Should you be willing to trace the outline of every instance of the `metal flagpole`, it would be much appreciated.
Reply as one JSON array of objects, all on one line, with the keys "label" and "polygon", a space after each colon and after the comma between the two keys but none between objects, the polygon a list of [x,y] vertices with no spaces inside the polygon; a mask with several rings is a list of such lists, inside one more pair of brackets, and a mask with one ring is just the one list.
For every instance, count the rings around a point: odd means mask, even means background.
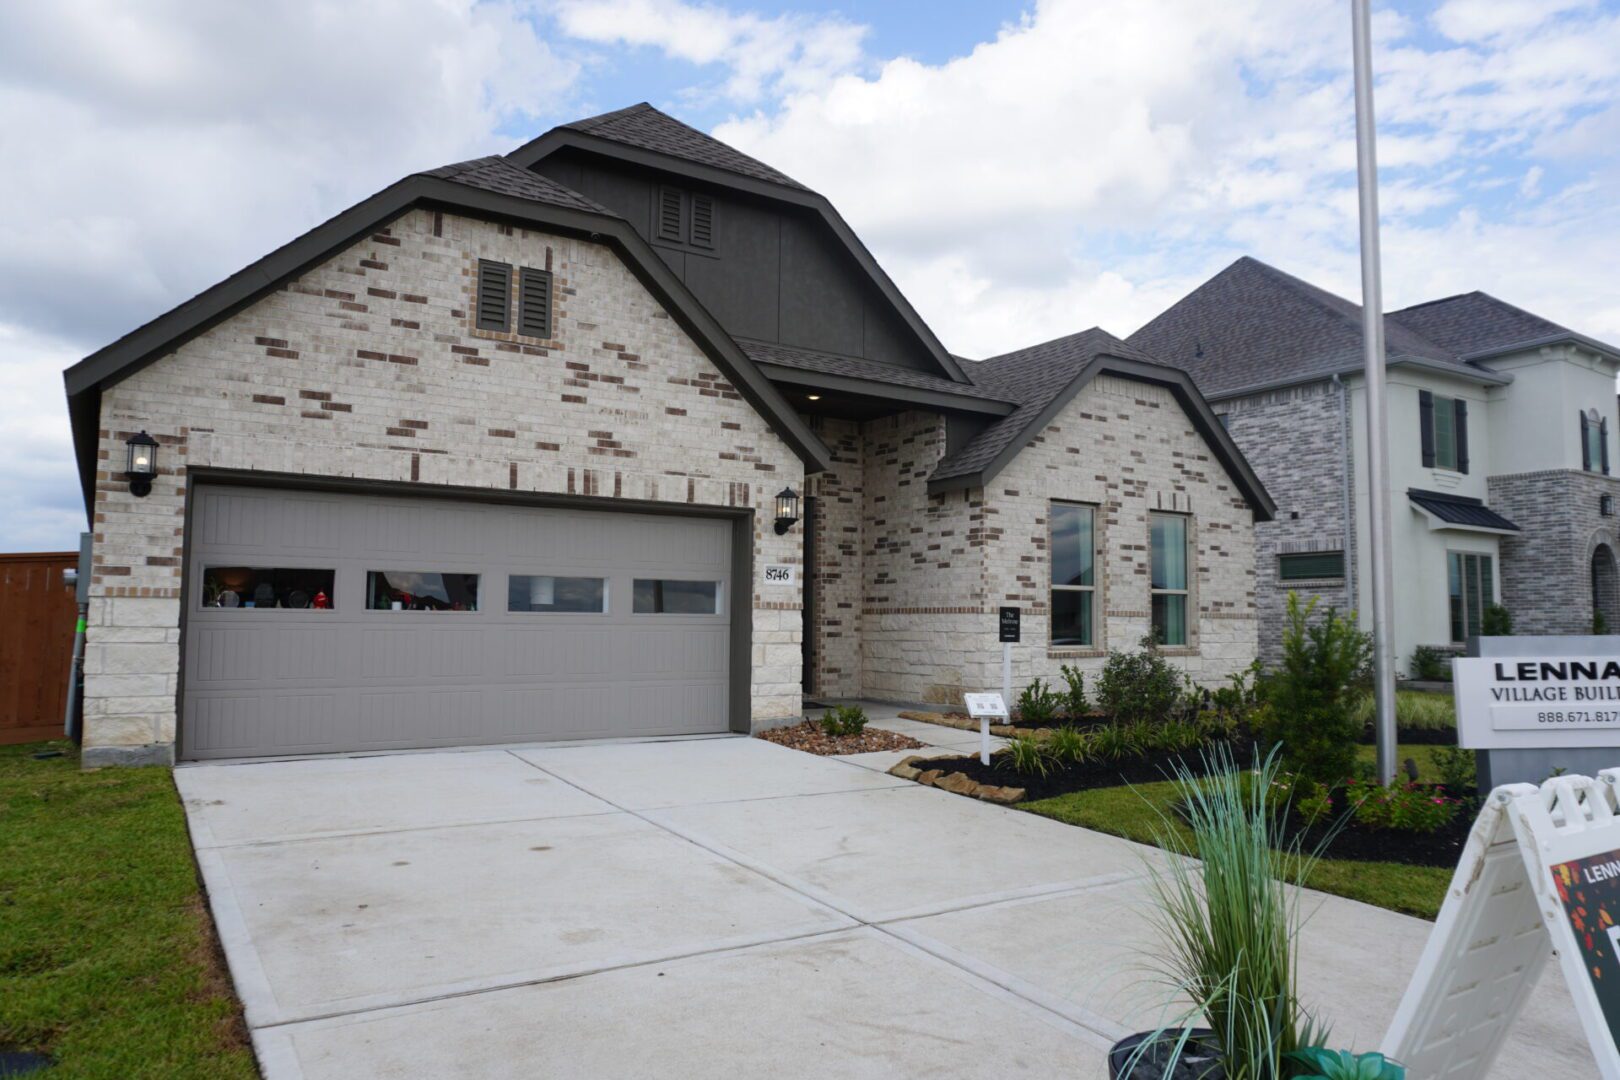
[{"label": "metal flagpole", "polygon": [[1377,766],[1380,781],[1387,786],[1395,779],[1396,765],[1395,660],[1391,636],[1393,585],[1390,555],[1392,540],[1388,466],[1384,327],[1382,306],[1376,154],[1372,80],[1369,0],[1352,0],[1354,68],[1366,398],[1369,526],[1371,572],[1367,583],[1371,596],[1374,648]]}]

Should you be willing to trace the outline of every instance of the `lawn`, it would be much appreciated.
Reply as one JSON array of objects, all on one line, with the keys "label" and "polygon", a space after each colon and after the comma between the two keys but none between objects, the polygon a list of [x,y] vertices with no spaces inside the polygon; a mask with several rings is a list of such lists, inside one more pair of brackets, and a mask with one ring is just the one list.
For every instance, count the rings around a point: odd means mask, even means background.
[{"label": "lawn", "polygon": [[[1432,920],[1437,915],[1453,872],[1452,868],[1411,866],[1395,863],[1323,859],[1314,869],[1309,885],[1326,892]],[[1019,805],[1020,809],[1072,824],[1152,844],[1159,818],[1152,808],[1167,809],[1176,796],[1173,783],[1163,782],[1138,785],[1091,789]],[[1433,779],[1431,756],[1434,746],[1398,746],[1398,760],[1415,759],[1423,779]],[[1364,756],[1371,760],[1373,747],[1361,747]],[[1184,838],[1190,835],[1176,823]]]},{"label": "lawn", "polygon": [[[196,875],[181,807],[168,769],[137,768],[82,772],[71,744],[0,746],[0,989],[0,1047],[44,1051],[58,1059],[50,1078],[255,1078],[257,1069]],[[36,761],[31,754],[48,749],[65,751],[62,757]]]}]

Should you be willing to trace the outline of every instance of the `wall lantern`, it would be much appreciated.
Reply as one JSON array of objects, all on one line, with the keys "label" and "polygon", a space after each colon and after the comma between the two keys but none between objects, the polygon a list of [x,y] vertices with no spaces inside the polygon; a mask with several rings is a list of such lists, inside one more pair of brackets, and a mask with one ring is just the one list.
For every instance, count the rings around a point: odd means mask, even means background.
[{"label": "wall lantern", "polygon": [[156,460],[158,445],[156,440],[143,430],[127,440],[127,465],[125,474],[130,483],[130,490],[136,497],[143,497],[150,493],[153,479],[157,476]]},{"label": "wall lantern", "polygon": [[1600,515],[1604,517],[1611,517],[1615,516],[1615,497],[1611,494],[1604,494],[1600,496]]},{"label": "wall lantern", "polygon": [[789,487],[778,494],[775,499],[775,530],[778,535],[785,534],[799,519],[799,496]]}]

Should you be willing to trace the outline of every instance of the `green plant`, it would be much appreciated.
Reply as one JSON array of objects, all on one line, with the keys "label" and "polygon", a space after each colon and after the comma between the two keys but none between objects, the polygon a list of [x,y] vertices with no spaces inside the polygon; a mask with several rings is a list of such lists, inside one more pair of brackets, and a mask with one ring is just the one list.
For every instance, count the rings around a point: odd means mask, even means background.
[{"label": "green plant", "polygon": [[821,724],[823,730],[829,737],[855,736],[862,733],[868,721],[863,709],[857,705],[842,705],[829,710],[822,717]]},{"label": "green plant", "polygon": [[1295,1080],[1405,1080],[1407,1074],[1404,1067],[1385,1058],[1381,1053],[1371,1052],[1358,1055],[1344,1050],[1334,1051],[1319,1047],[1310,1047],[1292,1052],[1287,1058],[1310,1071],[1293,1073]]},{"label": "green plant", "polygon": [[1297,797],[1294,804],[1306,825],[1313,827],[1328,819],[1333,811],[1334,801],[1328,789],[1318,785],[1314,785]]},{"label": "green plant", "polygon": [[1052,731],[1046,739],[1046,747],[1051,757],[1056,763],[1067,766],[1084,764],[1094,757],[1092,741],[1088,734],[1066,724]]},{"label": "green plant", "polygon": [[1135,725],[1114,723],[1104,725],[1094,729],[1091,733],[1091,743],[1096,756],[1103,761],[1115,762],[1138,756],[1142,749],[1138,740],[1140,734]]},{"label": "green plant", "polygon": [[1017,736],[1009,739],[1001,759],[1001,764],[1009,767],[1016,773],[1027,776],[1044,777],[1051,773],[1052,757],[1046,741],[1030,736]]},{"label": "green plant", "polygon": [[1411,672],[1412,678],[1423,681],[1447,681],[1450,677],[1449,655],[1444,651],[1433,646],[1421,645],[1414,649],[1411,661]]},{"label": "green plant", "polygon": [[1505,606],[1493,603],[1486,606],[1483,610],[1481,624],[1481,636],[1512,636],[1513,632],[1511,614]]},{"label": "green plant", "polygon": [[1116,650],[1109,653],[1097,682],[1098,702],[1116,723],[1165,718],[1171,715],[1181,703],[1185,676],[1165,659],[1151,634],[1140,639],[1140,652],[1130,653]]},{"label": "green plant", "polygon": [[1460,801],[1439,793],[1434,789],[1412,784],[1385,787],[1375,781],[1358,780],[1350,781],[1346,789],[1346,797],[1352,807],[1352,816],[1357,825],[1367,828],[1417,833],[1432,833],[1449,824],[1456,816]]},{"label": "green plant", "polygon": [[1186,827],[1160,810],[1154,841],[1163,848],[1199,860],[1171,859],[1149,867],[1157,920],[1155,944],[1166,951],[1164,972],[1176,994],[1192,1000],[1193,1009],[1177,1021],[1182,1025],[1201,1015],[1219,1041],[1226,1077],[1266,1080],[1287,1076],[1287,1054],[1322,1042],[1322,1033],[1298,1000],[1297,941],[1302,919],[1302,891],[1321,849],[1304,851],[1297,841],[1285,842],[1280,834],[1282,815],[1273,803],[1281,762],[1275,749],[1248,777],[1223,746],[1205,755],[1206,777],[1200,778],[1184,765],[1177,765],[1174,782]]},{"label": "green plant", "polygon": [[1259,661],[1255,661],[1248,668],[1230,675],[1228,681],[1229,685],[1217,688],[1210,694],[1210,703],[1215,713],[1224,719],[1236,721],[1248,719],[1260,702],[1260,677],[1261,667]]},{"label": "green plant", "polygon": [[1311,620],[1317,601],[1302,603],[1296,593],[1289,592],[1281,664],[1268,689],[1267,735],[1282,743],[1281,752],[1289,770],[1307,781],[1333,786],[1351,773],[1356,759],[1355,742],[1362,729],[1355,712],[1358,684],[1363,681],[1371,656],[1371,638],[1330,607],[1320,619]]},{"label": "green plant", "polygon": [[1460,799],[1474,798],[1477,785],[1476,761],[1475,752],[1455,746],[1438,746],[1433,749],[1431,757],[1439,774],[1440,781],[1447,794]]},{"label": "green plant", "polygon": [[1041,679],[1037,678],[1020,693],[1016,706],[1020,722],[1031,724],[1043,724],[1051,722],[1056,716],[1061,703],[1060,694],[1045,685]]},{"label": "green plant", "polygon": [[[1454,730],[1456,725],[1454,702],[1451,694],[1417,690],[1399,690],[1396,695],[1397,726],[1401,728],[1435,731]],[[1375,712],[1374,696],[1369,692],[1358,695],[1354,708],[1358,723],[1364,727],[1373,723]]]},{"label": "green plant", "polygon": [[1064,663],[1059,670],[1066,684],[1066,690],[1063,694],[1063,710],[1071,720],[1082,719],[1090,713],[1090,705],[1085,688],[1085,674],[1078,669]]},{"label": "green plant", "polygon": [[1609,632],[1605,616],[1601,611],[1594,611],[1592,622],[1592,634],[1600,636],[1605,635]]}]

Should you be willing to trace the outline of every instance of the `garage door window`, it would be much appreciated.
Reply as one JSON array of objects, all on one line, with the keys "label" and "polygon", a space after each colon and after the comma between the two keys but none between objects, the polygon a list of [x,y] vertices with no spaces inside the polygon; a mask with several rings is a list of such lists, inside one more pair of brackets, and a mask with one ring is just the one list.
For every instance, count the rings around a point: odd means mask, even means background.
[{"label": "garage door window", "polygon": [[334,570],[319,568],[275,568],[236,566],[209,566],[204,571],[201,603],[206,608],[266,610],[271,609],[303,609],[326,610],[333,608]]},{"label": "garage door window", "polygon": [[367,573],[367,608],[373,610],[449,611],[476,611],[478,607],[479,574],[384,570],[372,570]]},{"label": "garage door window", "polygon": [[508,598],[508,611],[513,612],[571,613],[603,613],[607,611],[607,593],[606,582],[603,578],[581,577],[564,577],[544,575],[511,575],[509,579]]},{"label": "garage door window", "polygon": [[663,579],[634,579],[633,612],[637,614],[689,614],[712,615],[720,613],[721,588],[719,582]]}]

